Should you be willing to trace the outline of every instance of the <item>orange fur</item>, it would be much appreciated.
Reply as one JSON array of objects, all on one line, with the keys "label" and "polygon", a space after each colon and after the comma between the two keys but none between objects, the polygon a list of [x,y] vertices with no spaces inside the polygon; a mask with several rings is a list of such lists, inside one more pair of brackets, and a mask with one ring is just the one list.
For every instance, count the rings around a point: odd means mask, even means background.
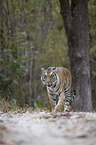
[{"label": "orange fur", "polygon": [[59,79],[60,83],[60,87],[62,90],[62,92],[60,96],[60,100],[59,100],[57,105],[56,105],[54,109],[54,104],[53,103],[50,95],[48,91],[48,87],[47,85],[47,89],[49,100],[52,108],[52,112],[53,110],[56,111],[61,111],[62,109],[63,104],[64,106],[65,95],[64,90],[63,86],[64,88],[64,84],[67,84],[69,88],[70,91],[71,89],[71,82],[72,80],[70,71],[66,68],[64,67],[58,67],[55,69],[54,67],[50,67],[48,68],[43,72],[46,74],[47,74],[45,81],[46,85],[48,82],[52,82],[52,78],[50,76],[50,72],[53,72],[51,73],[55,72]]}]

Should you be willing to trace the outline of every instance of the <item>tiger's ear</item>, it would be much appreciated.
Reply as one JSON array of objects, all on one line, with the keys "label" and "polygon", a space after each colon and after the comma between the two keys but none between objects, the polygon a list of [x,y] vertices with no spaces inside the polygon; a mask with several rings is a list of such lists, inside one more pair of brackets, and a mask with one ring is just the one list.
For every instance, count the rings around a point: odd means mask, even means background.
[{"label": "tiger's ear", "polygon": [[44,68],[41,68],[41,69],[42,74],[45,70]]},{"label": "tiger's ear", "polygon": [[53,70],[57,69],[55,68],[57,67],[53,67]]}]

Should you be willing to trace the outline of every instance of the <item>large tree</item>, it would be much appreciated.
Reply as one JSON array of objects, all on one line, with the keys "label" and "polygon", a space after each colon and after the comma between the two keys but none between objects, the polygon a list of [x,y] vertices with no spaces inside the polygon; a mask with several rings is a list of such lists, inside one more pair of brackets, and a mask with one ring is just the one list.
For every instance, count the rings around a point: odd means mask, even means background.
[{"label": "large tree", "polygon": [[70,61],[71,70],[72,76],[72,89],[75,90],[76,90],[77,94],[75,99],[72,105],[74,109],[79,110],[86,111],[90,111],[92,110],[91,91],[90,72],[89,60],[88,47],[88,0],[60,0],[61,14],[63,18],[65,30],[67,35],[68,43],[68,53]]}]

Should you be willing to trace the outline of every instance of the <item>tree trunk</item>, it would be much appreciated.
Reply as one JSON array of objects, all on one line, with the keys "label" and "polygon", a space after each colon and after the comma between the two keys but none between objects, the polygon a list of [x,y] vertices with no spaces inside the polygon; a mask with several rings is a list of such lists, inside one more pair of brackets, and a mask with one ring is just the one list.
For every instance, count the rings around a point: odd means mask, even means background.
[{"label": "tree trunk", "polygon": [[61,14],[63,18],[65,29],[67,35],[68,41],[68,53],[70,60],[70,64],[72,76],[72,89],[75,90],[76,90],[77,94],[75,99],[73,103],[72,102],[72,107],[77,110],[87,111],[91,111],[92,109],[91,92],[90,73],[89,61],[88,46],[88,8],[87,10],[88,1],[86,0],[71,0],[71,5],[69,5],[69,1],[67,0],[59,0],[60,2],[61,10]]}]

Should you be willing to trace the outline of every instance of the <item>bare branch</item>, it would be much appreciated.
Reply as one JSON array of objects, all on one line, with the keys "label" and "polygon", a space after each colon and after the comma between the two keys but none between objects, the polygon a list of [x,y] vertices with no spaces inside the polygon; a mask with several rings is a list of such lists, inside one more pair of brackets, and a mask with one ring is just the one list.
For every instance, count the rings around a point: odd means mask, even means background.
[{"label": "bare branch", "polygon": [[96,61],[94,59],[90,58],[89,57],[90,61],[93,61],[91,62],[96,63]]}]

